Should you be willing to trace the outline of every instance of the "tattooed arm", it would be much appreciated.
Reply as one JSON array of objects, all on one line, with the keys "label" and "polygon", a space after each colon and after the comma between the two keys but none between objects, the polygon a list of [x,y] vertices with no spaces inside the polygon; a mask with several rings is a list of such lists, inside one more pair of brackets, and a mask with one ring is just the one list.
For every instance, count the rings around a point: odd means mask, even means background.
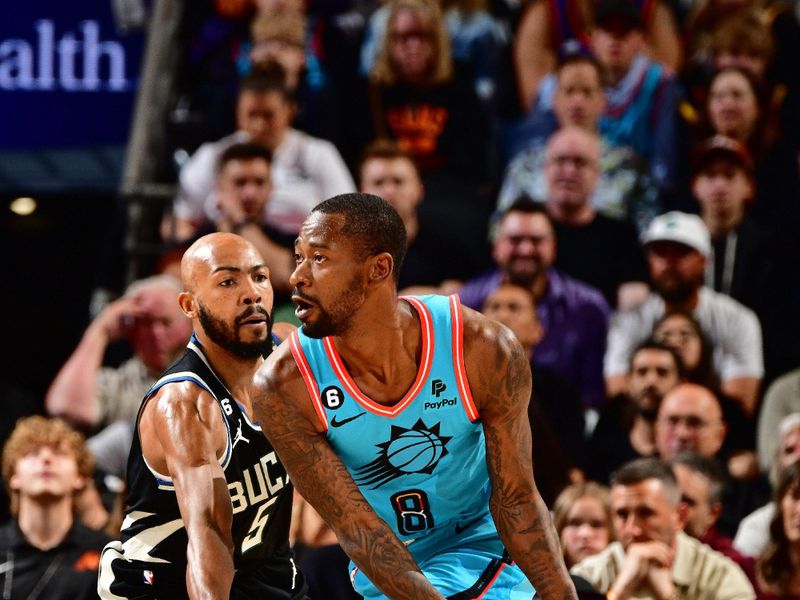
[{"label": "tattooed arm", "polygon": [[531,373],[527,357],[512,333],[507,328],[464,307],[464,351],[469,384],[484,427],[487,449],[487,463],[492,486],[490,508],[499,533],[511,557],[520,567],[536,588],[538,596],[548,599],[573,599],[577,597],[564,563],[558,540],[547,509],[534,484],[531,456],[531,433],[527,415],[527,408],[531,392]]},{"label": "tattooed arm", "polygon": [[254,378],[252,396],[255,414],[299,493],[311,504],[334,531],[343,549],[375,585],[389,597],[399,599],[445,599],[427,580],[406,548],[384,521],[380,519],[362,495],[342,462],[326,440],[322,425],[314,410],[306,389],[287,344],[282,344],[264,363]]}]

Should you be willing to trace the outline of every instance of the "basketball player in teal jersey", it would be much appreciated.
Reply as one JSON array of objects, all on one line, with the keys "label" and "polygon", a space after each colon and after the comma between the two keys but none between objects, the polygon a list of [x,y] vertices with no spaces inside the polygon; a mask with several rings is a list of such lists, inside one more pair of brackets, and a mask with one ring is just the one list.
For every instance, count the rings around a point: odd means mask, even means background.
[{"label": "basketball player in teal jersey", "polygon": [[576,598],[547,510],[536,489],[532,476],[530,431],[526,412],[532,381],[526,356],[510,330],[460,305],[456,296],[397,297],[396,280],[405,252],[405,230],[399,215],[378,196],[348,193],[322,202],[305,221],[295,245],[296,268],[291,278],[301,329],[271,355],[254,377],[253,395],[255,412],[299,492],[331,526],[350,559],[355,590],[367,598],[442,598],[531,599],[535,589],[545,599]]}]

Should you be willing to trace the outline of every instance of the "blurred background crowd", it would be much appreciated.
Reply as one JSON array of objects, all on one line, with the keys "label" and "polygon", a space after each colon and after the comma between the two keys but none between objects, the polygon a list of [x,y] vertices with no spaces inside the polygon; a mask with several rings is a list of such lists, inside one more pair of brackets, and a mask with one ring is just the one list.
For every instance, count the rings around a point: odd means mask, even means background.
[{"label": "blurred background crowd", "polygon": [[[7,326],[0,439],[4,444],[3,549],[26,543],[34,564],[53,547],[30,531],[31,512],[49,510],[54,496],[81,527],[117,534],[127,456],[139,401],[155,378],[184,348],[191,327],[176,305],[179,258],[192,241],[211,231],[235,231],[259,248],[271,268],[278,321],[294,322],[290,301],[293,241],[311,207],[330,196],[358,190],[378,194],[394,205],[406,224],[410,249],[399,276],[401,293],[459,293],[464,304],[510,326],[530,356],[534,387],[530,409],[536,482],[554,516],[568,566],[603,594],[618,582],[655,588],[663,557],[645,543],[658,541],[684,557],[713,548],[738,565],[750,587],[739,597],[800,598],[800,210],[800,3],[788,0],[226,0],[95,2],[98,13],[112,15],[117,29],[100,30],[91,12],[76,18],[73,33],[54,31],[53,22],[22,7],[30,43],[0,31],[0,87],[10,93],[0,107],[0,194],[10,210],[3,217],[4,310]],[[335,538],[300,499],[295,544],[320,598],[352,597]],[[69,481],[36,483],[36,474],[64,457],[76,463]],[[30,94],[56,88],[81,95],[66,113]],[[656,517],[629,516],[624,491],[639,490]],[[675,582],[697,578],[687,559],[669,562]],[[126,122],[121,139],[99,135],[111,113]],[[97,90],[128,92],[127,106],[93,101]],[[92,548],[80,545],[75,564],[90,573]],[[71,519],[54,543],[67,544],[73,535]],[[635,559],[650,565],[625,582]],[[69,141],[46,147],[53,134]]]}]

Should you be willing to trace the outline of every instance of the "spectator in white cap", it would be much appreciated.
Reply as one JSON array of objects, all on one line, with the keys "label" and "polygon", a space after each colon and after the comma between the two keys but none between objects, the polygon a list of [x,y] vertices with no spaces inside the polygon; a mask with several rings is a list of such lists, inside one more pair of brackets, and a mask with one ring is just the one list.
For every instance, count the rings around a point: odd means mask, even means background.
[{"label": "spectator in white cap", "polygon": [[711,247],[709,232],[699,216],[674,211],[654,218],[642,239],[646,253],[653,290],[641,304],[631,309],[616,313],[612,318],[604,364],[604,373],[609,394],[614,395],[624,390],[626,373],[630,355],[634,348],[648,337],[656,321],[669,312],[684,311],[693,315],[714,347],[713,359],[715,367],[720,376],[722,391],[740,402],[746,414],[753,415],[763,372],[761,328],[754,313],[733,299],[704,286],[706,266]]}]

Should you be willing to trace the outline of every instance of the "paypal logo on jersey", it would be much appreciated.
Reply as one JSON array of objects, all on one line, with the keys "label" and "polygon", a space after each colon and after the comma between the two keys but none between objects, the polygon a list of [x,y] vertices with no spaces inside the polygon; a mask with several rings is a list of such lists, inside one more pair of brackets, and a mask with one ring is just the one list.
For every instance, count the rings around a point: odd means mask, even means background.
[{"label": "paypal logo on jersey", "polygon": [[[451,399],[444,399],[433,401],[426,401],[423,407],[425,410],[434,409],[438,409],[449,406],[455,406],[457,403],[455,398]],[[440,379],[434,379],[431,383],[431,395],[436,398],[440,398],[441,394],[447,389],[447,385]]]},{"label": "paypal logo on jersey", "polygon": [[439,409],[445,407],[452,406],[456,406],[457,402],[456,398],[450,399],[443,398],[443,399],[436,401],[429,401],[424,403],[424,410],[433,409]]}]

